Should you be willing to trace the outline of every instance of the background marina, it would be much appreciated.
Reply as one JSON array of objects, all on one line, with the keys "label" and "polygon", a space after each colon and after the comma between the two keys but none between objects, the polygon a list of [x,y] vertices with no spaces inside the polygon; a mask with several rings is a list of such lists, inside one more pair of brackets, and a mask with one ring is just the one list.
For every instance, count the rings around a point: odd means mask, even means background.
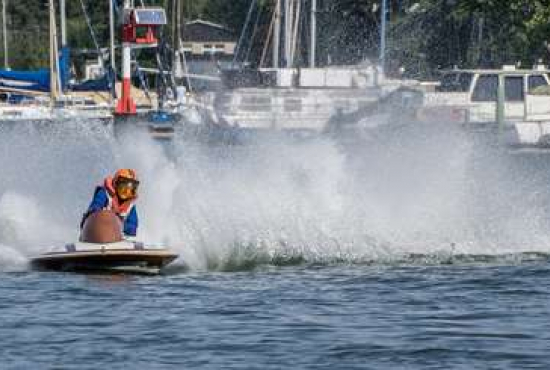
[{"label": "background marina", "polygon": [[[388,50],[385,70],[393,78],[382,78],[379,55],[370,55],[370,63],[358,64],[361,60],[327,62],[327,48],[317,48],[317,67],[293,66],[282,66],[285,42],[281,41],[279,69],[268,62],[274,53],[270,47],[260,71],[251,66],[203,78],[207,68],[180,75],[193,80],[180,102],[167,100],[162,110],[149,100],[135,79],[132,90],[137,116],[114,118],[115,100],[106,92],[101,103],[90,104],[90,115],[100,112],[99,105],[106,103],[108,118],[85,118],[78,99],[58,96],[59,108],[46,96],[34,102],[4,107],[16,111],[0,123],[0,318],[3,368],[193,368],[278,369],[282,368],[375,369],[547,368],[550,235],[549,153],[546,147],[548,70],[544,67],[500,67],[511,62],[497,58],[481,41],[491,28],[490,9],[452,26],[473,40],[468,55],[476,64],[489,54],[498,65],[456,69],[449,63],[440,83],[424,82],[407,66],[400,77]],[[79,220],[98,181],[120,166],[136,168],[140,175],[140,238],[159,245],[168,245],[181,257],[157,277],[102,276],[31,271],[29,259],[79,237]],[[443,45],[455,36],[437,29],[434,17],[447,21],[458,3],[423,1],[406,3],[408,15],[419,22],[426,38],[436,32]],[[177,74],[169,64],[157,66],[155,52],[135,49],[136,55],[153,62],[138,69],[169,80]],[[221,92],[201,91],[197,80],[223,86],[229,74],[246,83],[257,76],[269,84],[249,86],[233,85]],[[326,9],[337,10],[344,2],[319,1],[318,24]],[[182,38],[182,48],[212,46],[217,43]],[[253,9],[245,40],[252,40],[255,14]],[[459,46],[448,58],[461,61]],[[499,26],[511,24],[503,10]],[[200,54],[202,65],[218,63]],[[420,38],[409,27],[403,37]],[[186,52],[185,59],[189,70],[193,52]],[[297,23],[281,21],[281,31]],[[300,19],[310,10],[303,1]],[[418,60],[428,60],[411,47]],[[232,64],[233,56],[226,56],[226,68]],[[166,20],[174,18],[169,5]],[[387,16],[394,28],[400,22]],[[495,37],[503,50],[508,44]],[[246,45],[238,54],[248,54]]]}]

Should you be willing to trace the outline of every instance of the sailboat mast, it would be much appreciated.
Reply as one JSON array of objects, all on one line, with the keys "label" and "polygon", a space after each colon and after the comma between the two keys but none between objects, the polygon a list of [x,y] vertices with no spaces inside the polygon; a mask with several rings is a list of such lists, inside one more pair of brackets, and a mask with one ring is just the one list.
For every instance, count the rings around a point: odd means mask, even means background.
[{"label": "sailboat mast", "polygon": [[57,76],[56,65],[57,67],[56,58],[56,41],[55,43],[56,36],[55,13],[54,0],[49,0],[49,19],[50,53],[50,105],[53,107],[57,98],[57,90],[58,92],[57,83]]},{"label": "sailboat mast", "polygon": [[60,17],[61,37],[61,46],[64,47],[67,45],[66,26],[66,0],[60,0]]},{"label": "sailboat mast", "polygon": [[281,22],[281,0],[276,0],[275,11],[275,15],[273,37],[273,68],[279,68],[279,56],[280,44]]},{"label": "sailboat mast", "polygon": [[316,25],[317,13],[317,0],[311,0],[311,30],[310,51],[309,55],[310,59],[310,68],[315,68],[316,52],[316,40],[317,34],[316,36],[317,29]]},{"label": "sailboat mast", "polygon": [[293,10],[294,16],[294,24],[292,27],[292,41],[290,55],[290,67],[294,67],[295,55],[298,42],[297,43],[298,38],[298,34],[300,26],[301,1],[297,1]]},{"label": "sailboat mast", "polygon": [[283,37],[284,51],[284,67],[287,68],[289,67],[290,59],[290,50],[291,28],[292,23],[291,18],[291,0],[284,0],[284,33]]},{"label": "sailboat mast", "polygon": [[176,26],[177,48],[178,50],[182,48],[182,38],[181,40],[182,34],[181,28],[182,22],[182,11],[183,9],[182,4],[180,0],[176,0],[177,4],[177,9]]},{"label": "sailboat mast", "polygon": [[380,42],[380,54],[379,58],[380,66],[383,72],[385,72],[386,46],[386,38],[387,16],[387,0],[382,0],[381,15],[381,19]]},{"label": "sailboat mast", "polygon": [[178,65],[183,68],[181,72],[185,75],[188,91],[192,92],[193,90],[190,77],[189,76],[189,70],[186,59],[185,52],[183,49],[183,41],[182,24],[185,20],[184,11],[184,5],[182,1],[183,0],[179,0],[178,3],[178,47],[180,60],[178,60]]},{"label": "sailboat mast", "polygon": [[7,0],[3,0],[2,3],[2,30],[3,40],[4,62],[4,67],[5,69],[9,69],[8,47],[7,34],[7,28],[6,19],[7,21],[6,10]]},{"label": "sailboat mast", "polygon": [[[176,26],[176,19],[177,5],[176,0],[172,0],[171,3],[171,8],[170,12],[171,18],[170,24],[171,38],[171,42],[173,47],[176,48],[176,33],[177,35]],[[167,7],[168,9],[168,4]]]}]

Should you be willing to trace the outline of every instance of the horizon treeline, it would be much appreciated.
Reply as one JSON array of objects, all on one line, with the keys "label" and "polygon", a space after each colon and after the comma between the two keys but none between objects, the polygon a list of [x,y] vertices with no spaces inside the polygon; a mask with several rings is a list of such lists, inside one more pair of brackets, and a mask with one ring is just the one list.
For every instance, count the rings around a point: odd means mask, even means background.
[{"label": "horizon treeline", "polygon": [[[530,66],[540,60],[547,64],[550,59],[549,45],[550,35],[550,0],[388,0],[388,25],[386,58],[389,71],[405,70],[406,75],[413,77],[431,77],[437,70],[454,67],[499,67],[504,64],[516,64]],[[356,63],[366,59],[377,60],[379,53],[381,0],[318,0],[318,34],[317,61],[319,65]],[[48,0],[4,0],[6,4],[6,19],[9,65],[12,69],[29,69],[47,66],[49,45],[48,26]],[[108,0],[67,0],[67,37],[69,46],[74,50],[96,48],[83,11],[85,7],[96,39],[100,47],[108,47]],[[252,0],[181,0],[182,19],[187,20],[198,18],[225,25],[239,36],[243,28]],[[256,1],[242,49],[250,64],[257,65],[264,49],[275,0],[253,0]],[[307,60],[309,33],[309,18],[304,16],[301,22],[302,35],[298,41],[298,62]],[[143,0],[146,5],[164,6],[169,13],[175,0],[150,1]],[[302,13],[307,14],[311,0],[302,0]],[[0,61],[4,60],[3,46]],[[164,34],[170,35],[169,28]]]}]

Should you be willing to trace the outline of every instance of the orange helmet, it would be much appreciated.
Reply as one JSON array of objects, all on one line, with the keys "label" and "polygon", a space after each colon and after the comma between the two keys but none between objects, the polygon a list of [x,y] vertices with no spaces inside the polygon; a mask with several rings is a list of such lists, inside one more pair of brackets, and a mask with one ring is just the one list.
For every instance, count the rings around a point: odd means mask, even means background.
[{"label": "orange helmet", "polygon": [[122,179],[134,182],[139,183],[139,182],[136,171],[132,169],[120,169],[115,172],[115,173],[113,177],[113,183],[117,183],[120,179]]},{"label": "orange helmet", "polygon": [[136,172],[131,169],[121,169],[115,172],[113,179],[113,185],[118,196],[123,201],[137,197],[137,190],[139,183]]}]

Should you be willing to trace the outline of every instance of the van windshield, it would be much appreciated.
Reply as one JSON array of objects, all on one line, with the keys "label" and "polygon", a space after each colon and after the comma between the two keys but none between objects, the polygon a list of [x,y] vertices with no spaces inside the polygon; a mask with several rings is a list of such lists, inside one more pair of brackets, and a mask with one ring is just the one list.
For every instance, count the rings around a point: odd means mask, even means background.
[{"label": "van windshield", "polygon": [[442,78],[440,82],[440,86],[437,87],[436,91],[443,92],[468,92],[469,90],[473,75],[472,73],[460,72],[455,72],[453,73],[446,73]]}]

